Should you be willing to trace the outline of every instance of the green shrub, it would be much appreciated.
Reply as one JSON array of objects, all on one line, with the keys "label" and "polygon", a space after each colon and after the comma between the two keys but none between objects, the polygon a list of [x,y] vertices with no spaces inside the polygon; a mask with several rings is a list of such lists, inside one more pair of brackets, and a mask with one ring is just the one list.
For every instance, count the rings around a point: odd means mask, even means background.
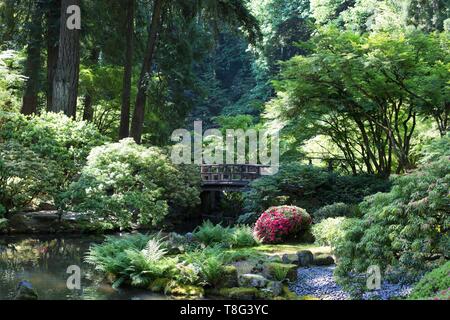
[{"label": "green shrub", "polygon": [[232,247],[238,248],[247,247],[252,247],[258,245],[258,241],[255,239],[252,228],[249,226],[238,225],[232,229],[231,239],[231,243]]},{"label": "green shrub", "polygon": [[62,206],[60,195],[77,175],[85,164],[87,156],[92,148],[101,144],[106,140],[100,135],[94,126],[85,122],[78,122],[71,119],[62,114],[46,113],[39,116],[28,117],[15,113],[0,112],[0,142],[2,146],[3,168],[2,177],[9,177],[7,182],[3,182],[1,188],[14,188],[14,195],[9,192],[9,196],[4,196],[1,203],[10,211],[20,210],[34,200],[55,203],[58,207]]},{"label": "green shrub", "polygon": [[359,217],[359,210],[357,205],[346,204],[341,202],[337,203],[325,206],[317,210],[313,214],[313,219],[314,223],[320,223],[323,219],[339,217]]},{"label": "green shrub", "polygon": [[100,134],[94,125],[81,121],[75,121],[61,113],[44,113],[38,116],[27,117],[20,114],[0,112],[0,141],[9,141],[13,140],[30,149],[44,159],[49,159],[55,161],[58,165],[65,178],[61,183],[69,181],[80,172],[81,168],[86,164],[86,159],[92,149],[104,143],[107,139]]},{"label": "green shrub", "polygon": [[345,230],[351,226],[356,220],[343,217],[338,217],[336,218],[328,218],[323,220],[319,223],[312,226],[312,233],[314,236],[316,243],[320,245],[335,247],[336,244],[340,242],[345,235]]},{"label": "green shrub", "polygon": [[204,249],[191,252],[184,254],[181,258],[185,263],[190,264],[196,267],[200,272],[201,277],[203,280],[202,282],[214,286],[221,280],[224,266],[224,263],[226,260],[225,254],[223,250],[220,246],[215,246],[213,247],[207,247]]},{"label": "green shrub", "polygon": [[450,261],[446,261],[448,262],[424,275],[420,281],[415,285],[409,297],[409,298],[414,299],[427,299],[432,298],[438,295],[444,295],[443,291],[450,289]]},{"label": "green shrub", "polygon": [[448,209],[450,205],[449,191],[450,187],[450,160],[446,155],[433,162],[424,165],[413,173],[393,178],[393,189],[388,193],[380,193],[367,197],[359,207],[364,214],[363,218],[352,224],[341,241],[336,246],[336,254],[340,260],[335,273],[344,280],[353,272],[365,272],[370,265],[378,265],[383,269],[397,269],[405,276],[412,279],[422,273],[435,267],[437,262],[436,258],[448,256],[450,216]]},{"label": "green shrub", "polygon": [[215,225],[209,221],[210,220],[206,221],[194,231],[194,238],[205,245],[209,246],[210,245],[222,243],[223,244],[228,245],[230,241],[231,233],[231,229],[227,227],[223,227],[223,226],[219,224]]},{"label": "green shrub", "polygon": [[20,75],[19,70],[21,70],[21,60],[18,51],[8,50],[6,51],[0,51],[0,111],[16,112],[20,112],[22,93],[22,87],[26,80],[25,76]]},{"label": "green shrub", "polygon": [[86,257],[86,262],[95,266],[96,270],[109,274],[115,275],[117,279],[114,283],[114,287],[118,287],[124,282],[129,281],[133,286],[142,287],[146,287],[154,280],[170,274],[176,263],[172,259],[164,257],[166,252],[163,248],[164,244],[157,236],[151,236],[139,234],[135,234],[122,237],[107,237],[105,241],[101,244],[91,246]]},{"label": "green shrub", "polygon": [[110,221],[122,228],[128,228],[137,223],[142,225],[157,224],[169,213],[169,205],[173,204],[180,207],[191,207],[199,203],[199,181],[193,179],[180,167],[175,166],[158,148],[149,148],[136,144],[133,139],[129,138],[116,143],[111,143],[93,149],[90,155],[78,181],[72,184],[66,194],[67,200],[73,210],[84,212],[93,217]]},{"label": "green shrub", "polygon": [[4,143],[0,142],[0,209],[1,213],[0,217],[7,213],[22,210],[31,205],[36,201],[51,201],[58,192],[57,184],[61,179],[61,172],[58,172],[56,162],[44,159],[33,151],[13,140]]},{"label": "green shrub", "polygon": [[350,176],[341,175],[312,166],[304,165],[296,162],[282,164],[278,173],[270,176],[265,176],[252,182],[250,191],[245,193],[244,198],[244,204],[246,212],[258,212],[260,213],[273,206],[288,205],[294,205],[305,209],[309,212],[313,212],[326,205],[340,202],[352,204],[356,204],[362,201],[364,197],[379,192],[384,192],[389,190],[390,186],[389,180],[370,175]]}]

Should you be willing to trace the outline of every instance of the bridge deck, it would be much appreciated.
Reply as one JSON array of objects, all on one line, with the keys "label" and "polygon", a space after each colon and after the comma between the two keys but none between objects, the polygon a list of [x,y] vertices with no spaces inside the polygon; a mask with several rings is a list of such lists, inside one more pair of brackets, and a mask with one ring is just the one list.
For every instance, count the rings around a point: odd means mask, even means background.
[{"label": "bridge deck", "polygon": [[202,165],[201,170],[202,186],[205,191],[205,189],[214,191],[240,189],[244,188],[252,181],[261,177],[261,171],[268,166],[258,165],[231,165],[223,164],[221,165]]}]

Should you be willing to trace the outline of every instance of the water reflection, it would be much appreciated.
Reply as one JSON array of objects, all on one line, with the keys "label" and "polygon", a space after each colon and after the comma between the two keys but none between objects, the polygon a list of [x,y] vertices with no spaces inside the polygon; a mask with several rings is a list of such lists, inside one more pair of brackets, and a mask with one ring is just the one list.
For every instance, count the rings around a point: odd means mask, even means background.
[{"label": "water reflection", "polygon": [[[104,282],[102,277],[95,272],[92,267],[83,261],[84,256],[90,244],[102,241],[102,237],[79,236],[59,238],[49,237],[0,237],[0,300],[8,300],[14,298],[16,286],[22,280],[29,280],[38,293],[40,300],[75,300],[134,299],[138,300],[163,299],[164,297],[140,290],[128,289],[114,290],[111,286]],[[82,271],[81,290],[69,290],[65,284],[69,275],[65,272],[70,265],[79,265]]]}]

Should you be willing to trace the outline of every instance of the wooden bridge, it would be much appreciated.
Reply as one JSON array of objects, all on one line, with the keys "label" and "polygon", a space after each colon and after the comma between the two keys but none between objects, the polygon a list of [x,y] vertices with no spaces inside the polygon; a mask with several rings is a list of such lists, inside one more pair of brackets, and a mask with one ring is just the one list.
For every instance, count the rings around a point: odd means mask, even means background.
[{"label": "wooden bridge", "polygon": [[221,165],[202,165],[201,169],[202,187],[203,191],[238,191],[244,188],[252,181],[257,179],[262,176],[262,170],[268,169],[268,166],[260,165],[251,165],[247,164],[237,165],[219,164]]},{"label": "wooden bridge", "polygon": [[201,165],[202,193],[201,192],[202,204],[202,216],[204,220],[208,219],[216,223],[221,222],[234,221],[236,217],[229,217],[218,211],[221,200],[226,192],[240,192],[245,191],[248,187],[249,183],[261,177],[263,170],[267,169],[269,166],[243,164],[237,165],[218,164],[214,165]]}]

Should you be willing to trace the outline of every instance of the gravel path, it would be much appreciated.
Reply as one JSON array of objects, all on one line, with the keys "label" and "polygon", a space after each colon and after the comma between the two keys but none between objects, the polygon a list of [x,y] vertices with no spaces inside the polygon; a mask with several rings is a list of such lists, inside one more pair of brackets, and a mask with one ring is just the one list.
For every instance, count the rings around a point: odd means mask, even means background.
[{"label": "gravel path", "polygon": [[295,291],[297,295],[301,296],[306,295],[310,295],[323,300],[342,300],[349,299],[349,295],[334,281],[333,274],[335,266],[329,266],[325,267],[320,267],[298,268],[298,281],[291,289]]},{"label": "gravel path", "polygon": [[[294,284],[290,287],[298,296],[308,295],[316,297],[323,300],[343,300],[350,299],[350,295],[343,290],[334,280],[333,273],[335,266],[328,266],[324,267],[320,267],[298,268],[298,282]],[[406,296],[411,292],[411,288],[408,286],[389,283],[385,281],[383,282],[380,290],[364,293],[363,300],[376,298],[386,300],[395,296]]]}]

